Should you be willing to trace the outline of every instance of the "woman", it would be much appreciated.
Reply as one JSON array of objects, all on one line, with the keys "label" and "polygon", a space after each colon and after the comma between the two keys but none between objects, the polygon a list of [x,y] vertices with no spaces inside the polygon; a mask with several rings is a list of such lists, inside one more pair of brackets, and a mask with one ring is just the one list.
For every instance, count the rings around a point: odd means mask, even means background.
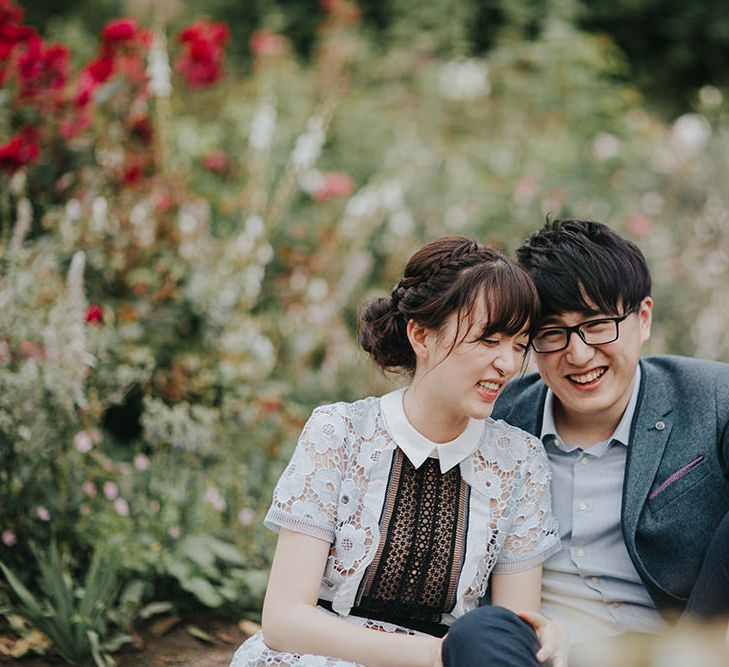
[{"label": "woman", "polygon": [[[550,504],[548,462],[540,442],[522,431],[488,418],[504,384],[522,367],[538,305],[536,290],[525,272],[496,251],[461,236],[429,242],[411,258],[390,297],[375,299],[365,306],[359,342],[382,369],[403,369],[411,375],[410,385],[382,397],[318,407],[307,422],[290,463],[277,484],[265,524],[279,534],[263,609],[262,631],[245,642],[236,653],[231,667],[251,667],[261,665],[426,667],[469,663],[458,651],[456,628],[442,640],[452,623],[477,607],[490,581],[492,608],[509,615],[508,623],[522,623],[535,642],[523,664],[537,664],[534,654],[539,645],[531,629],[507,609],[521,612],[542,637],[553,629],[539,614],[541,563],[560,547]],[[554,641],[537,654],[541,660],[555,653]],[[497,664],[480,653],[473,663]],[[516,667],[522,663],[511,657],[504,663]]]}]

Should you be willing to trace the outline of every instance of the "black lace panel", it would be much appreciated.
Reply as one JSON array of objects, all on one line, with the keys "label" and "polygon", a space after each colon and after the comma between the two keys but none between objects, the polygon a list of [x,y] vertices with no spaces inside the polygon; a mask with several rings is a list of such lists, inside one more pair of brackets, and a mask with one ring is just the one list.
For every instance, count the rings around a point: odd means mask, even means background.
[{"label": "black lace panel", "polygon": [[380,524],[381,538],[377,553],[363,579],[357,613],[407,626],[407,620],[439,623],[443,613],[451,611],[455,605],[458,579],[464,562],[468,505],[468,485],[462,481],[458,465],[442,475],[437,459],[428,458],[417,471],[398,447],[395,453]]}]

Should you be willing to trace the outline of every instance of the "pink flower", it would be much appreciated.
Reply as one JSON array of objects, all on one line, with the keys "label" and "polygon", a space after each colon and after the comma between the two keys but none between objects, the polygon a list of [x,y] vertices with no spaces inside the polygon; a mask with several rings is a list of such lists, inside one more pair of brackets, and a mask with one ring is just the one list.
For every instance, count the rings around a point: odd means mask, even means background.
[{"label": "pink flower", "polygon": [[349,196],[354,191],[354,181],[346,174],[338,172],[329,172],[324,174],[322,183],[314,192],[312,196],[316,201],[323,202],[331,199],[345,197]]},{"label": "pink flower", "polygon": [[179,527],[175,526],[168,528],[168,533],[172,538],[176,539],[180,537],[181,533],[181,531]]},{"label": "pink flower", "polygon": [[81,431],[74,436],[74,443],[77,449],[82,453],[86,453],[90,451],[93,447],[93,442],[91,436],[85,431]]},{"label": "pink flower", "polygon": [[243,526],[249,526],[253,521],[255,517],[255,512],[250,508],[242,508],[238,514],[238,519],[239,523]]},{"label": "pink flower", "polygon": [[113,506],[118,515],[125,517],[129,516],[130,512],[129,506],[126,500],[120,497],[114,500]]},{"label": "pink flower", "polygon": [[203,157],[202,162],[203,167],[209,171],[217,174],[221,174],[228,170],[228,156],[222,151],[214,151],[209,153]]},{"label": "pink flower", "polygon": [[105,497],[110,501],[115,499],[118,495],[118,486],[114,482],[108,481],[103,484],[103,492]]},{"label": "pink flower", "polygon": [[81,489],[83,493],[90,497],[95,497],[97,494],[97,490],[96,485],[91,481],[87,480],[82,483]]},{"label": "pink flower", "polygon": [[143,454],[139,453],[134,456],[133,463],[134,466],[137,470],[142,471],[146,470],[149,466],[150,462],[148,458]]},{"label": "pink flower", "polygon": [[249,41],[249,46],[251,51],[254,55],[259,57],[272,56],[279,56],[285,54],[288,49],[288,41],[286,37],[275,33],[266,29],[261,29],[253,33]]},{"label": "pink flower", "polygon": [[98,429],[94,429],[89,432],[91,439],[94,444],[98,444],[102,441],[102,437],[101,433]]},{"label": "pink flower", "polygon": [[17,540],[16,534],[10,530],[4,530],[1,535],[2,542],[7,546],[10,547],[14,546],[16,544]]},{"label": "pink flower", "polygon": [[36,514],[39,519],[46,522],[50,520],[50,514],[48,509],[44,506],[38,506],[36,509]]},{"label": "pink flower", "polygon": [[206,492],[206,498],[208,501],[217,511],[222,512],[226,507],[226,503],[224,499],[221,495],[217,488],[213,487],[209,487]]},{"label": "pink flower", "polygon": [[644,215],[635,215],[627,220],[627,228],[634,236],[641,237],[645,237],[650,233],[653,226],[653,219]]}]

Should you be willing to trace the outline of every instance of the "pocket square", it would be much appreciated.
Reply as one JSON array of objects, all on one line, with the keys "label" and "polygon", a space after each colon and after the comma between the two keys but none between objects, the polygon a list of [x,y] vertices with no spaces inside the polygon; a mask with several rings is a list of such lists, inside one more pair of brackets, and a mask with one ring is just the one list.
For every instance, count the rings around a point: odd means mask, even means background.
[{"label": "pocket square", "polygon": [[673,473],[652,492],[649,496],[649,500],[652,500],[662,492],[669,486],[698,465],[704,460],[704,456],[701,455],[685,466]]}]

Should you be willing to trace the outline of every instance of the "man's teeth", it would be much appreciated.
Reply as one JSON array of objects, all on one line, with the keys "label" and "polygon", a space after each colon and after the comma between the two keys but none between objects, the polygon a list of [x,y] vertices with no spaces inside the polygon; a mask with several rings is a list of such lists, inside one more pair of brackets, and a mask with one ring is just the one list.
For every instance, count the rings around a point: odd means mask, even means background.
[{"label": "man's teeth", "polygon": [[572,375],[568,376],[570,380],[579,384],[586,384],[592,382],[603,375],[606,370],[605,368],[599,368],[582,375]]},{"label": "man's teeth", "polygon": [[479,381],[477,384],[478,386],[486,391],[491,392],[495,392],[499,390],[500,386],[498,383],[492,382],[483,381]]}]

